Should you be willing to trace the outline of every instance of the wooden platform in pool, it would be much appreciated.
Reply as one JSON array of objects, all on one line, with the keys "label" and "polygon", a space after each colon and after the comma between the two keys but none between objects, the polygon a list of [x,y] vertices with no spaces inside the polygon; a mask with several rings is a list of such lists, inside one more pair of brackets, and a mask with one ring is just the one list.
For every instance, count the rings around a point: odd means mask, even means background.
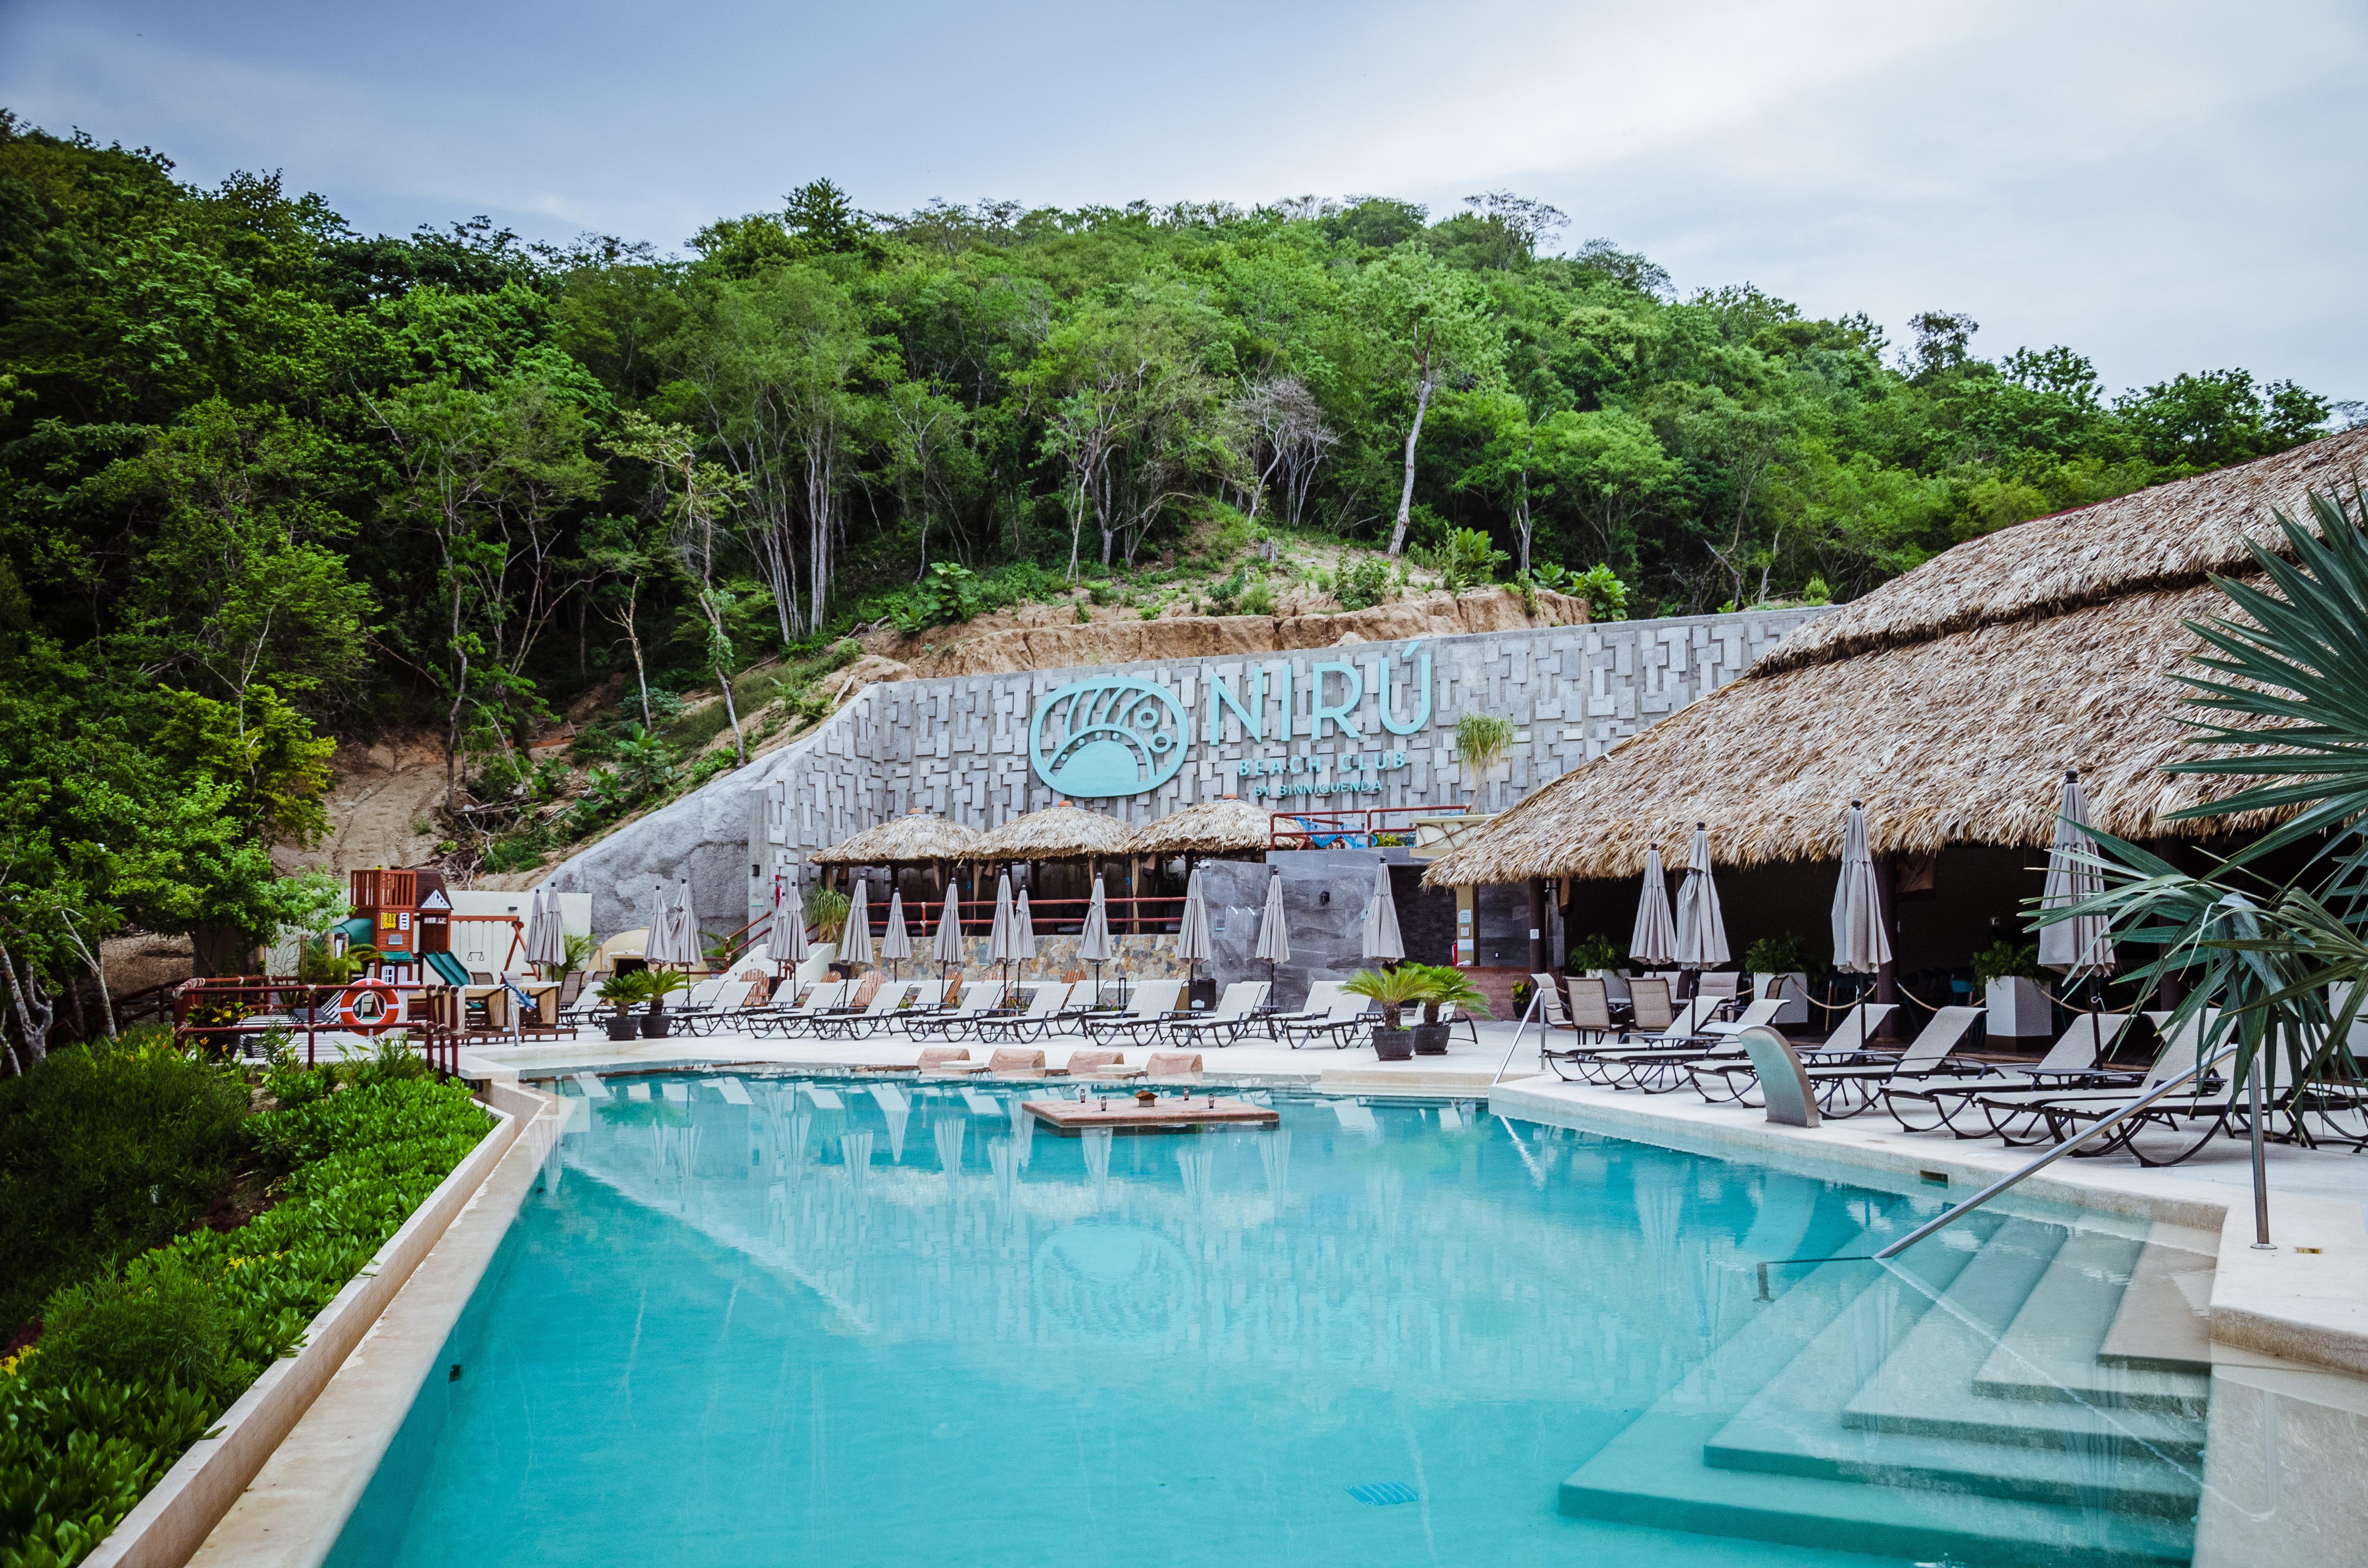
[{"label": "wooden platform in pool", "polygon": [[1204,1095],[1162,1096],[1146,1107],[1126,1094],[1084,1099],[1025,1100],[1026,1109],[1062,1136],[1076,1136],[1089,1129],[1104,1129],[1121,1134],[1184,1133],[1216,1125],[1273,1125],[1281,1120],[1278,1110],[1244,1100]]}]

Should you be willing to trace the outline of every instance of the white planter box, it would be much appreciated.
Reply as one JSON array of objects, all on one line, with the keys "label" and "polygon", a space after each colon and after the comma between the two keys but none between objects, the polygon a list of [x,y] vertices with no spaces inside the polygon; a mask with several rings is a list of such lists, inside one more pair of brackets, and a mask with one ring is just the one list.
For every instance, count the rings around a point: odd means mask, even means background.
[{"label": "white planter box", "polygon": [[1762,1000],[1779,996],[1784,998],[1784,1005],[1778,1012],[1774,1021],[1778,1027],[1806,1025],[1809,1018],[1807,978],[1805,972],[1794,971],[1786,973],[1757,973],[1753,976],[1754,996]]},{"label": "white planter box", "polygon": [[2038,983],[2028,979],[2016,978],[1988,982],[1986,992],[1987,1032],[1991,1037],[2045,1038],[2053,1033],[2052,1005]]}]

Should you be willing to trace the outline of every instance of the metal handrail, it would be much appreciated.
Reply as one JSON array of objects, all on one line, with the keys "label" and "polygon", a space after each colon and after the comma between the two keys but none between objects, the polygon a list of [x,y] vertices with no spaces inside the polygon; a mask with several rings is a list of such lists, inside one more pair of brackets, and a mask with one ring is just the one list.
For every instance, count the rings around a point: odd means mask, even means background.
[{"label": "metal handrail", "polygon": [[1941,1213],[1898,1239],[1869,1254],[1767,1260],[1757,1265],[1759,1299],[1769,1300],[1768,1269],[1780,1266],[1842,1261],[1886,1261],[1976,1210],[2095,1137],[2142,1112],[2180,1087],[2199,1077],[2237,1053],[2239,1046],[2233,1044],[2206,1060],[2200,1054],[2196,1064],[2087,1128],[2060,1142],[2033,1160],[1987,1187],[1962,1204],[1949,1206]]}]

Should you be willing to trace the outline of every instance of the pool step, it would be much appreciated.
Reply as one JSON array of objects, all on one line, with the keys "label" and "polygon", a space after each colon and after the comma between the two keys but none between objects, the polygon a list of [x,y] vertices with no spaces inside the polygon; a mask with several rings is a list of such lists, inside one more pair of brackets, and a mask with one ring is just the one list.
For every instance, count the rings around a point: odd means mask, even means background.
[{"label": "pool step", "polygon": [[2129,1300],[2127,1290],[2145,1244],[2136,1238],[2100,1231],[2078,1231],[2068,1237],[1974,1381],[1975,1392],[1992,1398],[2159,1412],[2200,1419],[2208,1406],[2208,1373],[2101,1358],[2105,1338]]},{"label": "pool step", "polygon": [[2129,1367],[2209,1374],[2210,1367],[2210,1300],[2216,1262],[2217,1237],[2205,1231],[2183,1231],[2168,1225],[2156,1227],[2133,1266],[2131,1280],[2098,1354],[2102,1362]]},{"label": "pool step", "polygon": [[[2170,1280],[2194,1256],[2155,1257],[2135,1240],[2007,1218],[1975,1233],[1969,1223],[1923,1249],[1913,1276],[1894,1276],[1863,1265],[1828,1265],[1782,1295],[1706,1364],[1707,1382],[1674,1391],[1564,1483],[1564,1512],[1720,1535],[1917,1558],[2013,1565],[2184,1563],[2191,1557],[2203,1424],[2191,1372],[2179,1366],[2099,1363],[2119,1324],[2125,1353],[2157,1359],[2184,1353],[2159,1300],[2123,1307],[2133,1279]],[[1703,1410],[1705,1392],[1735,1402],[1726,1415]]]}]

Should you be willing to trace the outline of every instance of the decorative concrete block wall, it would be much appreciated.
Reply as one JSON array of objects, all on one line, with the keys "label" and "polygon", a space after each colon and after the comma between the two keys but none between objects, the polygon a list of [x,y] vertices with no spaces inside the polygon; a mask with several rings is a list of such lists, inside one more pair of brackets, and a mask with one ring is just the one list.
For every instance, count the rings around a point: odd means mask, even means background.
[{"label": "decorative concrete block wall", "polygon": [[[1113,673],[1157,683],[1174,693],[1192,723],[1181,768],[1146,794],[1090,803],[1136,824],[1233,790],[1273,810],[1453,806],[1469,797],[1483,809],[1499,810],[1723,683],[1819,609],[1787,609],[1378,642],[1230,658],[1157,661],[1090,671],[1034,671],[885,683],[867,687],[809,735],[616,832],[555,870],[555,886],[593,894],[593,927],[604,934],[645,924],[656,881],[688,876],[702,927],[732,930],[769,906],[774,876],[802,867],[806,855],[909,808],[944,815],[984,831],[1054,800],[1028,760],[1029,721],[1039,701],[1072,680]],[[1455,721],[1473,710],[1514,719],[1517,744],[1486,779],[1467,778],[1452,748]]]}]

